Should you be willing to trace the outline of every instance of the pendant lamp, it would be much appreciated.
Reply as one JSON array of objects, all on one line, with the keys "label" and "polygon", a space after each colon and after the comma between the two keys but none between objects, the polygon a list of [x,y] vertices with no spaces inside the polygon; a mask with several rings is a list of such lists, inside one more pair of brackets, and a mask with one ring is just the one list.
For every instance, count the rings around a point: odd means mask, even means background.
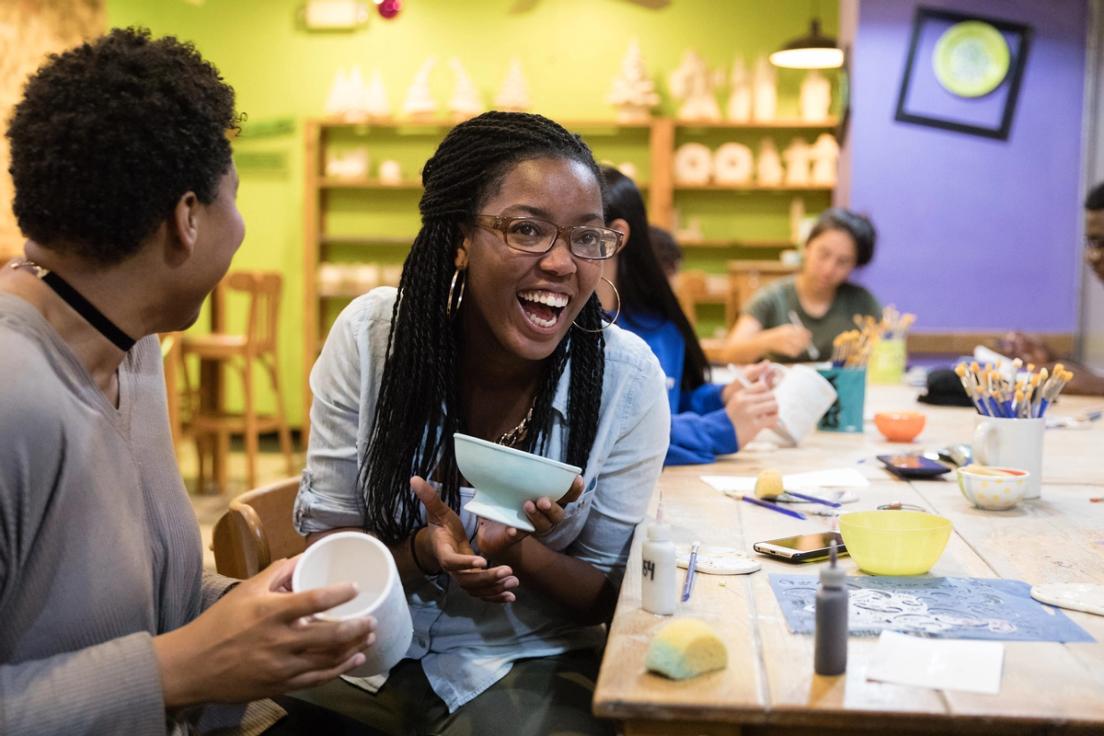
[{"label": "pendant lamp", "polygon": [[781,49],[769,55],[770,62],[779,67],[801,69],[825,69],[842,67],[844,60],[844,53],[837,45],[836,40],[822,33],[819,19],[814,18],[811,22],[809,34],[793,40],[784,45]]}]

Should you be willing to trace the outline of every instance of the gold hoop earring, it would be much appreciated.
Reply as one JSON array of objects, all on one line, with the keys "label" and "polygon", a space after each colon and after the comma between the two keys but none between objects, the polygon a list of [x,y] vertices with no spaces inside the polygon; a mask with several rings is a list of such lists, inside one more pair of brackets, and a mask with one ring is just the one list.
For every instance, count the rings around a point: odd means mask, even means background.
[{"label": "gold hoop earring", "polygon": [[610,321],[598,329],[592,329],[581,327],[577,322],[573,322],[573,327],[582,331],[589,333],[598,333],[603,331],[616,323],[621,311],[621,299],[618,290],[611,280],[601,275],[601,280],[606,282],[613,291],[616,299],[616,306],[614,314]]},{"label": "gold hoop earring", "polygon": [[[464,294],[466,282],[463,269],[455,268],[448,293],[446,307],[446,315],[449,320],[453,319],[455,314],[461,306]],[[458,279],[459,281],[459,291],[454,301],[454,294],[456,290]]]}]

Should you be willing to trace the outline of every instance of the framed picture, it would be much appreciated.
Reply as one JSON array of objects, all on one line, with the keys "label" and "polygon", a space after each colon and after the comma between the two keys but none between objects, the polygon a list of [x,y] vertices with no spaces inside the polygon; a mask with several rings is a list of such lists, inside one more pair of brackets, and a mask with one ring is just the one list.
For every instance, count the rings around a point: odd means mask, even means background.
[{"label": "framed picture", "polygon": [[949,11],[918,7],[914,18],[907,60],[901,82],[895,120],[1004,140],[1008,138],[1029,48],[1031,29],[1026,25]]}]

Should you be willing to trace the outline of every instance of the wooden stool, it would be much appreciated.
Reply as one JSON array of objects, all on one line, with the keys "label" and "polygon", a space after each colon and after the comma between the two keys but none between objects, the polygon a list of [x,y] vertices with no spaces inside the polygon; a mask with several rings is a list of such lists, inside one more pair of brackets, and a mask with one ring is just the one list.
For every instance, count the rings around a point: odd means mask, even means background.
[{"label": "wooden stool", "polygon": [[[193,409],[189,427],[196,440],[198,456],[198,485],[202,492],[207,482],[206,457],[221,457],[223,462],[213,462],[219,492],[226,489],[226,455],[231,434],[244,434],[247,465],[246,481],[248,487],[256,487],[256,468],[260,432],[277,431],[289,474],[295,473],[290,433],[284,413],[284,398],[280,388],[276,339],[278,331],[278,313],[282,284],[281,275],[273,272],[239,272],[228,275],[217,289],[248,294],[248,313],[245,334],[214,333],[206,335],[185,335],[181,347],[183,357],[193,356],[214,365],[229,364],[237,368],[242,378],[244,405],[242,414],[229,414],[220,406],[209,406],[210,402],[199,402],[189,383],[188,392]],[[264,367],[270,379],[275,398],[275,412],[269,416],[257,413],[253,371],[255,361]]]}]

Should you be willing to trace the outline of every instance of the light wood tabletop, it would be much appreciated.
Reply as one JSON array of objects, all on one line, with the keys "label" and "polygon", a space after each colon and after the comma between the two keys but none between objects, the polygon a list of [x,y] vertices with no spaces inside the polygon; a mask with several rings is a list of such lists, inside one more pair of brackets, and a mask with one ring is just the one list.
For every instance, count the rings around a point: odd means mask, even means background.
[{"label": "light wood tabletop", "polygon": [[[868,510],[895,501],[921,506],[952,520],[955,532],[930,575],[1014,579],[1029,583],[1088,582],[1104,584],[1104,504],[1089,499],[1104,496],[1104,420],[1082,429],[1051,429],[1046,432],[1042,498],[1001,513],[975,509],[962,497],[951,473],[943,480],[901,481],[882,469],[875,455],[905,452],[970,441],[977,418],[974,410],[917,404],[912,388],[870,386],[866,412],[901,409],[918,410],[927,415],[927,427],[910,445],[887,443],[868,422],[865,434],[811,433],[797,449],[749,448],[714,465],[668,468],[657,485],[676,542],[737,547],[763,562],[760,572],[737,576],[698,575],[691,600],[680,604],[675,615],[703,619],[717,631],[728,649],[727,669],[678,682],[645,671],[644,660],[651,635],[669,619],[643,611],[640,606],[642,524],[636,533],[593,700],[596,715],[621,721],[625,734],[738,734],[742,735],[875,733],[892,729],[901,733],[1104,734],[1104,642],[1104,617],[1066,610],[1098,643],[1006,642],[1001,692],[995,696],[867,681],[866,670],[878,638],[850,637],[847,674],[832,678],[813,673],[813,636],[791,634],[767,579],[770,573],[815,574],[822,563],[792,565],[753,554],[753,542],[831,528],[832,519],[814,516],[802,521],[729,498],[700,480],[702,475],[752,475],[771,467],[786,473],[844,467],[858,468],[871,482],[844,511]],[[1050,414],[1075,416],[1104,402],[1064,396]],[[853,560],[840,558],[849,574],[861,575]]]}]

